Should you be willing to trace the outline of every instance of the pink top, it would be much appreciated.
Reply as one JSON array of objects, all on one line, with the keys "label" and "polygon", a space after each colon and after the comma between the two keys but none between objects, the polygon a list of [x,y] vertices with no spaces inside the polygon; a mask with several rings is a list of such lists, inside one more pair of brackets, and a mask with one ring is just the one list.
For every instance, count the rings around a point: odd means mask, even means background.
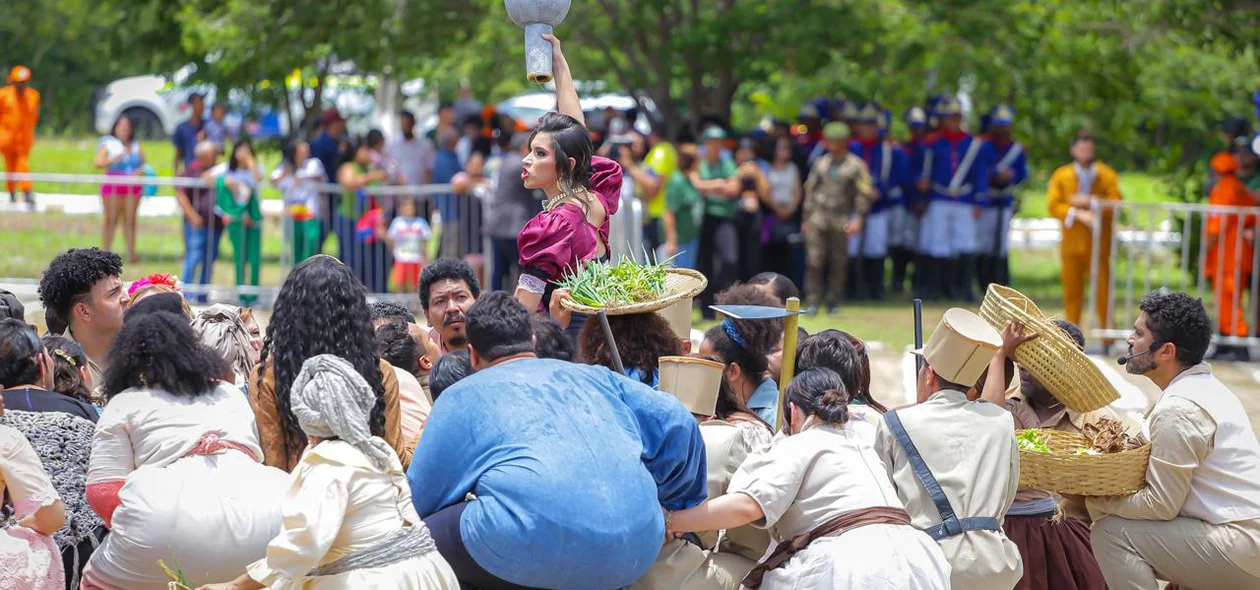
[{"label": "pink top", "polygon": [[604,223],[597,227],[587,222],[585,212],[576,204],[566,204],[538,214],[525,225],[518,237],[521,267],[523,272],[548,282],[559,280],[565,270],[576,268],[579,262],[593,258],[600,243],[607,244],[609,233],[609,220],[618,211],[623,174],[621,166],[613,160],[597,156],[592,158],[592,174],[588,188],[602,203],[607,213]]}]

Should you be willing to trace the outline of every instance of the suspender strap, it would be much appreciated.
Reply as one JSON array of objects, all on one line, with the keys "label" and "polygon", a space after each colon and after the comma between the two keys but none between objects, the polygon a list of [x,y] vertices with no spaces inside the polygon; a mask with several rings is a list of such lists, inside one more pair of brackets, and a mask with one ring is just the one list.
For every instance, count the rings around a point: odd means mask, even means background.
[{"label": "suspender strap", "polygon": [[969,174],[975,160],[981,147],[982,141],[978,138],[972,136],[968,149],[953,176],[949,185],[952,189],[956,189],[961,186]]},{"label": "suspender strap", "polygon": [[1023,152],[1022,145],[1017,142],[1015,142],[1001,160],[997,164],[996,169],[1000,172],[1009,170],[1014,164],[1016,160]]},{"label": "suspender strap", "polygon": [[934,503],[942,519],[942,523],[928,528],[924,531],[936,541],[955,536],[971,530],[984,530],[999,531],[1000,525],[995,517],[980,517],[959,519],[939,483],[922,458],[895,411],[889,411],[885,416],[885,420],[895,438],[904,451],[916,477]]},{"label": "suspender strap", "polygon": [[930,180],[931,178],[934,157],[931,146],[925,147],[923,167],[920,176],[920,180]]}]

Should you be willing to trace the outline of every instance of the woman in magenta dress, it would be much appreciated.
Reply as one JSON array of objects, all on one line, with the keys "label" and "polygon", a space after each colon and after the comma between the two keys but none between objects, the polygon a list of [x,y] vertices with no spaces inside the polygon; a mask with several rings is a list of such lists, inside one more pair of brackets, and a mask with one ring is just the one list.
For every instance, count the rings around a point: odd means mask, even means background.
[{"label": "woman in magenta dress", "polygon": [[[554,46],[554,80],[556,85],[557,111],[544,114],[530,139],[530,150],[523,160],[522,178],[527,189],[543,189],[546,195],[544,210],[527,223],[518,236],[521,273],[515,296],[527,309],[545,311],[544,302],[562,275],[585,260],[608,257],[609,220],[618,208],[622,181],[622,168],[614,161],[593,155],[594,150],[568,64],[558,40],[551,36],[545,36]],[[581,318],[574,318],[568,329],[573,330],[581,328]]]}]

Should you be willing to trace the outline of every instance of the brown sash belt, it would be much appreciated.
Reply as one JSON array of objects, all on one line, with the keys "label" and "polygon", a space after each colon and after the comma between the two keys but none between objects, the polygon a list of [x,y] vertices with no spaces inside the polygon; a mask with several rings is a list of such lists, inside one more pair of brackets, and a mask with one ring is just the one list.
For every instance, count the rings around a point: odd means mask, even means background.
[{"label": "brown sash belt", "polygon": [[760,588],[764,576],[770,571],[783,566],[797,553],[819,538],[831,536],[839,536],[851,530],[872,524],[893,524],[910,525],[910,517],[904,509],[889,507],[873,507],[844,513],[805,534],[800,535],[778,545],[769,557],[749,572],[742,582],[742,585],[754,590]]}]

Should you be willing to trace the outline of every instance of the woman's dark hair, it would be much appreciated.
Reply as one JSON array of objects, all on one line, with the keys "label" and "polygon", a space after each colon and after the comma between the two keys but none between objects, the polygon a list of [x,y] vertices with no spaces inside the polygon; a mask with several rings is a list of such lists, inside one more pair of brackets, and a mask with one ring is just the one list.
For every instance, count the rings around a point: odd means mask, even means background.
[{"label": "woman's dark hair", "polygon": [[124,323],[136,317],[157,312],[163,312],[175,314],[183,317],[191,323],[192,319],[187,310],[187,304],[180,293],[174,292],[161,292],[147,296],[130,306],[124,314]]},{"label": "woman's dark hair", "polygon": [[435,403],[443,392],[456,383],[472,373],[469,355],[466,349],[444,355],[435,363],[430,373],[429,380],[430,392]]},{"label": "woman's dark hair", "polygon": [[532,320],[535,342],[535,351],[538,358],[572,361],[575,357],[575,348],[574,344],[567,334],[554,320],[542,315],[534,315]]},{"label": "woman's dark hair", "polygon": [[297,149],[299,145],[306,142],[300,139],[295,139],[284,144],[281,149],[282,161],[285,166],[291,169],[296,168],[296,157]]},{"label": "woman's dark hair", "polygon": [[809,337],[798,347],[796,365],[797,370],[802,372],[814,368],[827,368],[837,373],[844,379],[846,392],[850,392],[851,397],[881,413],[886,413],[886,407],[874,400],[869,391],[871,376],[869,359],[864,342],[844,332],[832,329],[828,329]]},{"label": "woman's dark hair", "polygon": [[693,170],[699,161],[699,157],[698,152],[694,144],[681,144],[677,150],[678,156],[678,160],[677,171],[687,173]]},{"label": "woman's dark hair", "polygon": [[748,282],[748,284],[758,286],[768,286],[779,301],[780,306],[786,304],[787,299],[795,297],[800,298],[800,291],[796,284],[790,279],[782,274],[771,272],[764,272],[753,276]]},{"label": "woman's dark hair", "polygon": [[175,396],[196,397],[214,390],[218,377],[228,372],[228,367],[219,354],[201,344],[194,332],[186,316],[160,311],[135,317],[124,324],[110,348],[102,389],[106,402],[125,390],[138,387],[160,389]]},{"label": "woman's dark hair", "polygon": [[46,307],[44,313],[45,324],[47,329],[47,333],[53,335],[64,334],[68,327],[65,321],[59,316],[55,310],[50,307]]},{"label": "woman's dark hair", "polygon": [[0,388],[10,388],[18,385],[33,384],[40,379],[40,360],[39,353],[44,350],[34,328],[22,321],[10,318],[0,319]]},{"label": "woman's dark hair", "polygon": [[414,374],[419,366],[420,346],[411,335],[405,322],[397,320],[392,320],[387,323],[383,324],[376,328],[375,333],[378,355],[393,366]]},{"label": "woman's dark hair", "polygon": [[378,129],[370,129],[366,135],[365,142],[366,146],[372,149],[375,149],[384,145],[385,139],[383,132]]},{"label": "woman's dark hair", "polygon": [[[806,416],[816,416],[825,423],[834,424],[845,424],[849,419],[848,406],[851,399],[839,374],[826,368],[814,368],[805,371],[796,376],[786,389],[786,399],[801,409]],[[785,409],[785,415],[790,418],[790,410]]]},{"label": "woman's dark hair", "polygon": [[[659,366],[659,358],[663,356],[677,356],[683,354],[682,345],[666,319],[655,313],[636,314],[608,316],[610,327],[624,366],[628,370],[635,367],[641,371],[644,383],[650,384]],[[577,339],[578,354],[586,363],[613,368],[611,350],[603,334],[600,322],[588,320],[582,328]]]},{"label": "woman's dark hair", "polygon": [[[537,126],[530,138],[531,145],[538,133],[546,133],[550,134],[557,174],[562,190],[572,187],[589,185],[592,171],[592,161],[594,150],[589,131],[576,118],[557,112],[549,112],[541,117]],[[573,165],[569,161],[570,157],[574,160]]]},{"label": "woman's dark hair", "polygon": [[[124,113],[118,116],[113,123],[110,129],[110,134],[121,141],[130,142],[135,140],[135,126],[129,115]],[[124,140],[118,136],[117,131],[119,125],[125,118],[131,125],[131,136]],[[130,146],[125,144],[124,146],[129,150]]]},{"label": "woman's dark hair", "polygon": [[257,387],[260,391],[269,361],[273,364],[275,398],[283,429],[286,452],[292,453],[305,447],[307,440],[292,411],[289,398],[292,385],[305,361],[320,354],[332,354],[348,361],[372,388],[376,398],[369,423],[372,434],[383,437],[385,428],[384,390],[374,330],[366,301],[366,289],[355,277],[350,269],[334,258],[320,255],[310,258],[294,267],[280,289],[266,332],[263,349],[260,355]]},{"label": "woman's dark hair", "polygon": [[247,147],[250,151],[252,155],[257,156],[252,144],[248,138],[242,137],[233,144],[228,161],[229,170],[235,171],[239,169],[239,165],[237,159],[237,152],[240,147]]},{"label": "woman's dark hair", "polygon": [[[724,375],[720,382],[719,391],[715,411],[715,417],[722,420],[728,420],[737,413],[754,418],[773,432],[773,427],[762,419],[739,398],[733,386]],[[720,359],[711,356],[702,358],[721,363]]]},{"label": "woman's dark hair", "polygon": [[81,346],[74,341],[61,336],[48,336],[43,339],[42,343],[53,364],[53,390],[64,395],[89,403],[95,403],[91,391],[85,383],[80,368],[87,366],[88,360]]}]

